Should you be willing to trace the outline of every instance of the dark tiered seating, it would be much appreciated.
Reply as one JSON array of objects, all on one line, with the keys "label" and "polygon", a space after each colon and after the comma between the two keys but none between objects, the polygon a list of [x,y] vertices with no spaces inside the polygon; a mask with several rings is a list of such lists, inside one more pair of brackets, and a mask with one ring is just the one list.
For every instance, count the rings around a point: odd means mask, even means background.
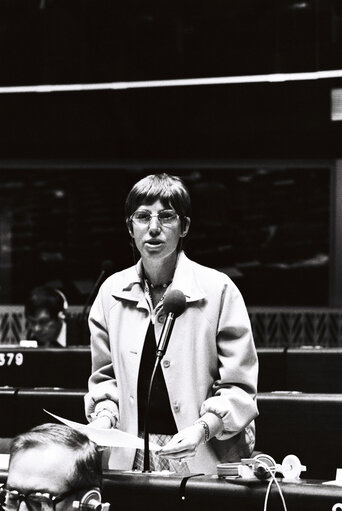
[{"label": "dark tiered seating", "polygon": [[342,466],[341,444],[342,418],[342,394],[314,394],[290,393],[262,393],[258,395],[258,405],[260,414],[256,421],[257,432],[256,449],[271,455],[279,464],[287,454],[296,454],[307,468],[306,478],[335,480],[336,469]]},{"label": "dark tiered seating", "polygon": [[18,346],[5,347],[0,347],[0,355],[4,363],[0,367],[0,386],[27,387],[53,387],[86,389],[89,376],[91,372],[91,360],[89,347],[69,347],[65,349],[59,348],[54,349],[34,348],[21,348]]}]

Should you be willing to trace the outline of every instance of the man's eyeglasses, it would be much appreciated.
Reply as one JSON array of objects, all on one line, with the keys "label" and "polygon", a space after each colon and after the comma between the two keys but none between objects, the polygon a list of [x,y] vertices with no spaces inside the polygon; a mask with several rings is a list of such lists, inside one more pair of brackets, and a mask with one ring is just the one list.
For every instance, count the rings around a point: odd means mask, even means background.
[{"label": "man's eyeglasses", "polygon": [[144,226],[149,225],[153,217],[157,218],[159,222],[163,226],[171,226],[175,223],[179,216],[174,210],[163,210],[156,213],[152,213],[147,210],[137,210],[131,215],[130,220],[134,223],[139,226]]},{"label": "man's eyeglasses", "polygon": [[77,492],[78,490],[73,489],[59,495],[55,496],[47,492],[37,492],[21,493],[16,490],[9,490],[1,486],[0,491],[0,505],[2,510],[7,511],[18,511],[21,503],[24,502],[29,511],[55,511],[56,504],[62,501],[66,498]]},{"label": "man's eyeglasses", "polygon": [[44,318],[36,319],[31,317],[27,317],[27,322],[29,327],[34,328],[34,327],[45,328],[49,327],[55,321],[51,318]]}]

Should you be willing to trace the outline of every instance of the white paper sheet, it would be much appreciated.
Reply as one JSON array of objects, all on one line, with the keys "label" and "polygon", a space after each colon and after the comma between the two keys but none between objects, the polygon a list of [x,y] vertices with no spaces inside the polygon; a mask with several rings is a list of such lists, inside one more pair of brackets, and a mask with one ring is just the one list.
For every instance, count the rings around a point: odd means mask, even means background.
[{"label": "white paper sheet", "polygon": [[[87,425],[72,421],[58,416],[44,409],[44,411],[59,421],[70,427],[79,431],[86,435],[91,440],[101,446],[118,447],[135,448],[144,449],[144,441],[143,439],[117,429],[105,429],[95,428],[90,425]],[[157,450],[161,447],[149,441],[149,450]]]},{"label": "white paper sheet", "polygon": [[0,470],[8,470],[9,462],[9,454],[0,454]]}]

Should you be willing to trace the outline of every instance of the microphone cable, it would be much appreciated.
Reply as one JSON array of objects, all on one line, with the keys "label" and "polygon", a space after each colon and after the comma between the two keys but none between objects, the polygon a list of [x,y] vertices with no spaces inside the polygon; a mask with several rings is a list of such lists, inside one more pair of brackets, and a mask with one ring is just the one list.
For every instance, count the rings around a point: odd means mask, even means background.
[{"label": "microphone cable", "polygon": [[268,500],[271,488],[273,483],[275,483],[277,487],[279,495],[281,499],[284,511],[288,511],[287,510],[285,499],[283,493],[279,484],[275,476],[275,471],[276,467],[274,467],[274,471],[265,463],[262,461],[258,460],[258,462],[265,470],[267,472],[270,474],[271,479],[268,485],[265,496],[264,505],[263,511],[267,511]]}]

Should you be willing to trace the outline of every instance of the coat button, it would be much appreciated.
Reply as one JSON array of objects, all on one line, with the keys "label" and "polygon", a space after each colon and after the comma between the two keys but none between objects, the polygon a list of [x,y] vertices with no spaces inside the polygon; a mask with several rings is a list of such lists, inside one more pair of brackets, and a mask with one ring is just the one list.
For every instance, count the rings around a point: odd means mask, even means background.
[{"label": "coat button", "polygon": [[173,408],[174,412],[179,412],[180,408],[180,405],[178,403],[174,403]]},{"label": "coat button", "polygon": [[165,315],[164,314],[160,314],[158,317],[158,321],[159,323],[163,323],[165,319]]},{"label": "coat button", "polygon": [[164,360],[163,363],[164,368],[168,368],[170,365],[170,361],[168,360]]}]

